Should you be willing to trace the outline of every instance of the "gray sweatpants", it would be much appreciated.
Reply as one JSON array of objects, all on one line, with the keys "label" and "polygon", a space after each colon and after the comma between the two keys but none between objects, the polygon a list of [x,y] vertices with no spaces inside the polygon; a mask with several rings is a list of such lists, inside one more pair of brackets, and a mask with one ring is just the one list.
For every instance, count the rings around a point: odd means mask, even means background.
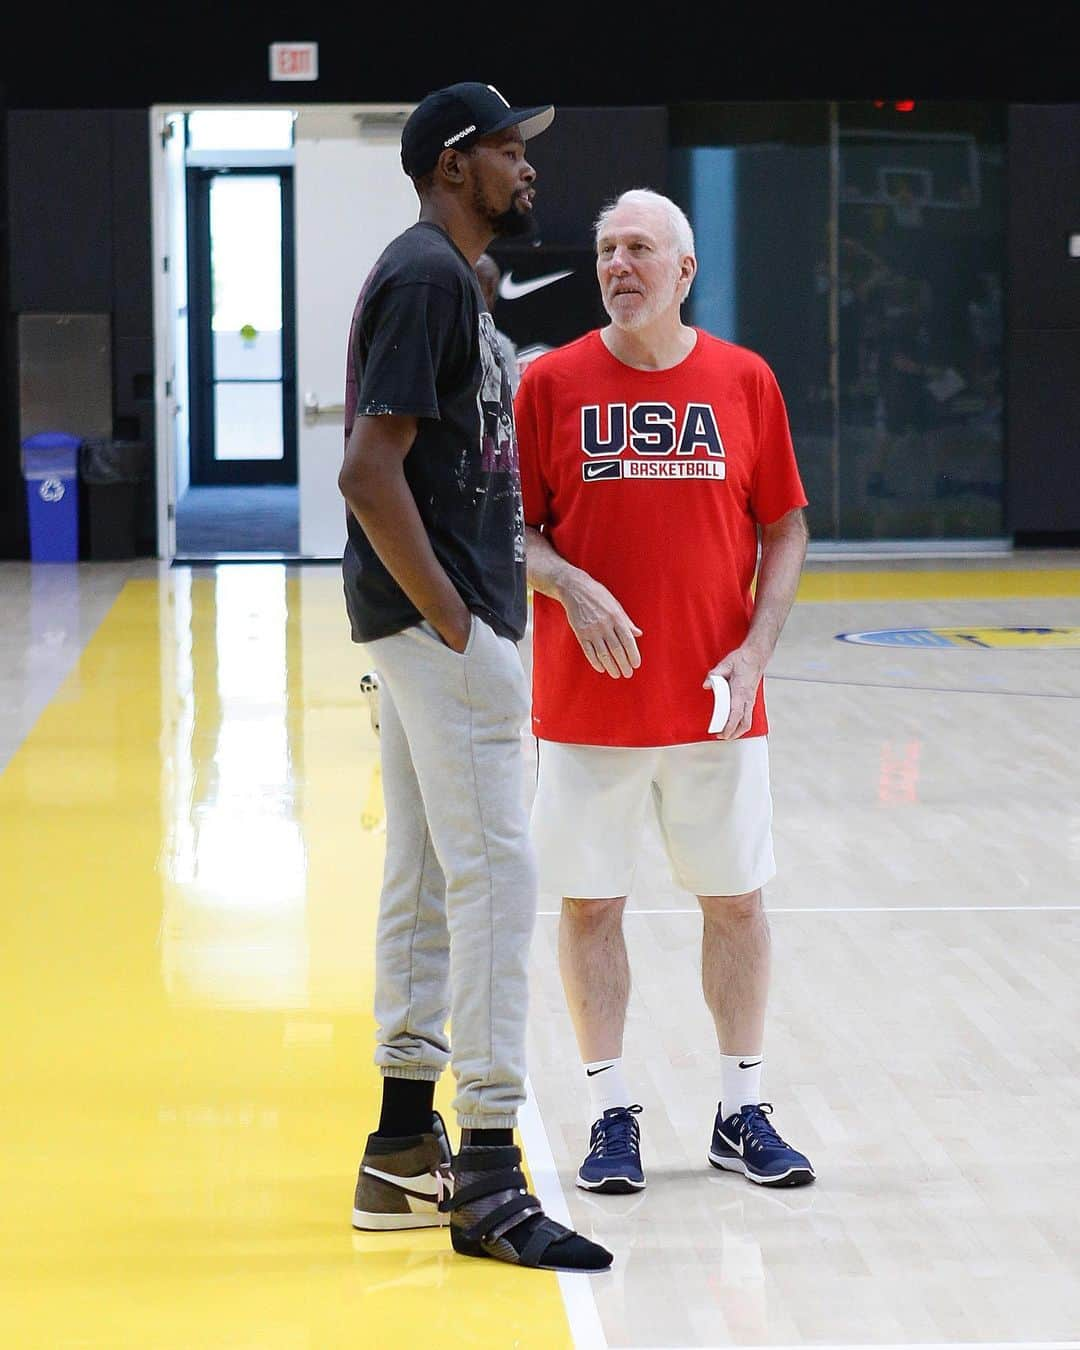
[{"label": "gray sweatpants", "polygon": [[382,773],[387,825],[387,845],[377,933],[375,1011],[378,1028],[375,1061],[384,1075],[436,1081],[449,1061],[456,1079],[455,1111],[462,1128],[513,1128],[524,1096],[528,953],[537,905],[537,879],[525,805],[521,729],[529,709],[528,681],[515,644],[474,616],[465,654],[455,654],[426,622],[366,645],[379,675]]}]

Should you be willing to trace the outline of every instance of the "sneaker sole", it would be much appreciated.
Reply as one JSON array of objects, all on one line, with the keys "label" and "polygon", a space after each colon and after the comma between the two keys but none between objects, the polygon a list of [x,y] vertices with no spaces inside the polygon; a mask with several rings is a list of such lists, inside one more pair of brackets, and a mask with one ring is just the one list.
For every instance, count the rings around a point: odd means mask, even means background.
[{"label": "sneaker sole", "polygon": [[535,1267],[524,1266],[519,1263],[499,1260],[491,1257],[486,1252],[463,1252],[455,1250],[457,1254],[470,1259],[481,1259],[496,1260],[500,1266],[505,1266],[511,1269],[530,1271],[562,1273],[587,1276],[600,1275],[607,1273],[612,1269],[613,1261],[603,1266],[593,1267],[582,1267],[548,1264],[541,1264]]},{"label": "sneaker sole", "polygon": [[482,1242],[464,1240],[459,1229],[452,1226],[450,1232],[452,1249],[457,1254],[467,1258],[492,1260],[512,1268],[589,1275],[602,1273],[610,1269],[613,1262],[613,1256],[609,1254],[609,1259],[605,1265],[579,1267],[543,1262],[534,1267],[522,1265],[519,1261],[507,1260],[484,1249]]},{"label": "sneaker sole", "polygon": [[792,1187],[810,1184],[817,1178],[811,1168],[792,1168],[782,1174],[764,1177],[755,1174],[747,1168],[744,1162],[739,1157],[724,1157],[716,1155],[710,1150],[708,1154],[708,1161],[714,1168],[742,1173],[747,1179],[757,1184],[768,1187]]},{"label": "sneaker sole", "polygon": [[637,1181],[627,1177],[609,1177],[597,1182],[591,1182],[578,1175],[575,1180],[578,1187],[592,1193],[615,1194],[627,1194],[639,1192],[645,1188],[646,1183],[644,1179]]},{"label": "sneaker sole", "polygon": [[421,1214],[395,1214],[367,1212],[354,1209],[352,1213],[352,1225],[354,1229],[373,1231],[392,1231],[446,1226],[449,1222],[449,1215],[436,1212]]}]

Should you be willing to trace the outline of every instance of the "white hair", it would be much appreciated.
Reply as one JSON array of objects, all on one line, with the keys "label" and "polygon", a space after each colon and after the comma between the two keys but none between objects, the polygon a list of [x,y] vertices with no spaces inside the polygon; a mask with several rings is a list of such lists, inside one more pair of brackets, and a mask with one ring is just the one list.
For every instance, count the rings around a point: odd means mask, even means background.
[{"label": "white hair", "polygon": [[623,192],[616,198],[605,205],[596,219],[594,226],[594,243],[597,242],[611,215],[622,205],[641,205],[659,208],[666,217],[673,250],[681,256],[688,255],[696,257],[693,230],[687,217],[680,207],[668,197],[646,188],[635,188]]}]

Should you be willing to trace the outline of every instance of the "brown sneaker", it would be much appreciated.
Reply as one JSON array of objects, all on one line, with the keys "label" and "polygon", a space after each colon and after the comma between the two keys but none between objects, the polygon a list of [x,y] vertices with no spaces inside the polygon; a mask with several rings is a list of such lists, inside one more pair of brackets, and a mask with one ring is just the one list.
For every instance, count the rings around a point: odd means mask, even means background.
[{"label": "brown sneaker", "polygon": [[450,1215],[439,1211],[439,1202],[453,1194],[452,1155],[444,1123],[438,1112],[433,1112],[432,1132],[400,1138],[382,1138],[375,1134],[369,1136],[359,1171],[354,1199],[352,1227],[363,1230],[396,1230],[446,1225]]}]

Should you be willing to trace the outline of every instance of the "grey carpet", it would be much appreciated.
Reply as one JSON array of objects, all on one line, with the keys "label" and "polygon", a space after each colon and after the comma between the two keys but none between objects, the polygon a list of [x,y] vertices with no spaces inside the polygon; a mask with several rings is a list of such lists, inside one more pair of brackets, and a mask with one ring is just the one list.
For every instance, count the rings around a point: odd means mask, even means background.
[{"label": "grey carpet", "polygon": [[177,506],[177,552],[186,555],[212,554],[222,552],[275,552],[296,555],[299,545],[298,514],[298,491],[296,486],[270,485],[266,486],[190,487]]}]

